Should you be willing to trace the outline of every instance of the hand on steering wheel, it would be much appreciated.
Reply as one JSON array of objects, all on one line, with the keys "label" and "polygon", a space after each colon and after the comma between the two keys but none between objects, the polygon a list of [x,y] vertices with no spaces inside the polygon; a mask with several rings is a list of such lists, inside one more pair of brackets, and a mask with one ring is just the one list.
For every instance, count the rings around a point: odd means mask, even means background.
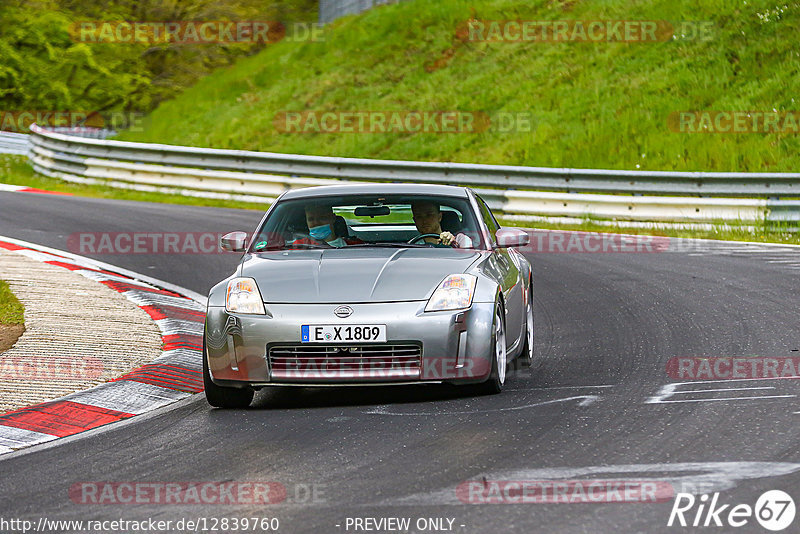
[{"label": "hand on steering wheel", "polygon": [[421,234],[413,238],[406,243],[408,244],[412,244],[421,239],[425,239],[431,237],[435,238],[440,239],[440,234],[434,233],[429,233],[427,234]]}]

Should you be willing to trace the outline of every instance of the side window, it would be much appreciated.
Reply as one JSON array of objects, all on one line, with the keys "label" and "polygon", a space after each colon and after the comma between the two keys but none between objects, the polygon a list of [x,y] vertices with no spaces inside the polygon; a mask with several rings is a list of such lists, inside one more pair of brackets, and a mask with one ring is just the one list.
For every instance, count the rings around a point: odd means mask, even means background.
[{"label": "side window", "polygon": [[482,219],[488,230],[492,239],[492,243],[496,245],[496,238],[495,236],[496,232],[500,227],[493,215],[482,198],[476,195]]}]

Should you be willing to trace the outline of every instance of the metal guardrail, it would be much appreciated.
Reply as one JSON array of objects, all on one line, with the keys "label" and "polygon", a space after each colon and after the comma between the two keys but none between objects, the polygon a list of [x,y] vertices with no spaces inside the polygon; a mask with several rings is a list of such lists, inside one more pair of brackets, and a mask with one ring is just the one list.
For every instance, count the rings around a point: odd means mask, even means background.
[{"label": "metal guardrail", "polygon": [[13,154],[22,155],[27,154],[29,147],[28,135],[19,133],[0,131],[0,154]]},{"label": "metal guardrail", "polygon": [[456,184],[474,187],[494,208],[506,213],[554,216],[571,216],[642,221],[699,222],[729,221],[800,221],[800,200],[776,200],[777,196],[800,197],[800,173],[708,173],[569,169],[364,159],[298,155],[125,142],[77,137],[46,130],[34,125],[32,129],[30,160],[38,172],[71,181],[93,181],[124,187],[164,189],[177,188],[188,193],[197,192],[262,199],[270,199],[291,188],[330,184],[332,180]]},{"label": "metal guardrail", "polygon": [[71,126],[69,127],[48,127],[47,130],[51,132],[81,137],[97,139],[106,139],[117,134],[116,130],[92,127],[76,126]]},{"label": "metal guardrail", "polygon": [[344,15],[360,13],[376,6],[398,2],[402,0],[320,0],[319,5],[319,22],[323,24],[330,22]]},{"label": "metal guardrail", "polygon": [[[27,155],[30,148],[30,135],[26,134],[14,132],[0,131],[0,154],[4,154]],[[104,139],[111,136],[116,135],[116,131],[107,129],[102,129],[87,127],[55,127],[47,129],[50,131],[70,135],[100,139]]]}]

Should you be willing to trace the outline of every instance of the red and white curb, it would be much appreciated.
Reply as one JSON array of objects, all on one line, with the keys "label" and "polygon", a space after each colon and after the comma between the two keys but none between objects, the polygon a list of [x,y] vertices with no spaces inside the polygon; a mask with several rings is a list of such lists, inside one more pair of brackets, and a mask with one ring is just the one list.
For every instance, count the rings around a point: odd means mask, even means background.
[{"label": "red and white curb", "polygon": [[105,425],[133,417],[188,397],[203,390],[202,365],[202,339],[205,315],[204,298],[193,292],[87,258],[10,238],[0,236],[0,247],[49,264],[65,268],[103,284],[119,292],[149,314],[161,331],[163,346],[160,357],[111,381],[87,390],[74,393],[55,400],[0,414],[0,454],[76,434]]},{"label": "red and white curb", "polygon": [[59,192],[39,189],[26,186],[17,185],[9,184],[0,184],[0,191],[9,192],[19,192],[32,193],[49,194],[58,195],[73,196],[73,193],[63,192]]}]

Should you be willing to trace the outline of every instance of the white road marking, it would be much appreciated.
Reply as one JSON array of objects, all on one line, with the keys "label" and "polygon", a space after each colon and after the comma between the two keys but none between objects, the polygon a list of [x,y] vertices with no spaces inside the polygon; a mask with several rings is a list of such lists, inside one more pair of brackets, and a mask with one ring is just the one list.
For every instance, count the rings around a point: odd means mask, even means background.
[{"label": "white road marking", "polygon": [[703,243],[686,254],[690,256],[706,256],[723,257],[750,258],[791,271],[796,271],[800,266],[800,254],[797,247],[788,246],[784,244],[756,243],[726,244]]},{"label": "white road marking", "polygon": [[733,397],[720,397],[700,399],[665,400],[671,397],[678,395],[697,393],[712,393],[728,391],[737,391],[775,389],[773,386],[761,387],[723,388],[701,390],[691,389],[678,390],[679,386],[696,385],[702,385],[718,383],[729,384],[732,382],[745,382],[761,380],[776,380],[776,378],[767,378],[765,379],[745,379],[685,382],[669,383],[661,386],[656,394],[645,400],[645,404],[678,403],[699,402],[722,401],[755,400],[782,398],[792,398],[797,396],[792,394],[780,395],[747,396]]},{"label": "white road marking", "polygon": [[615,383],[614,385],[590,385],[568,386],[555,386],[551,387],[531,388],[504,388],[504,391],[542,391],[564,389],[581,389],[602,388],[606,388],[615,387]]},{"label": "white road marking", "polygon": [[694,399],[672,400],[660,401],[657,403],[679,403],[702,402],[728,401],[749,400],[775,399],[778,398],[792,398],[797,396],[795,395],[774,395],[770,396],[753,396],[731,397],[712,398],[700,399]]},{"label": "white road marking", "polygon": [[455,411],[444,409],[439,412],[394,412],[390,410],[390,405],[380,405],[363,413],[370,415],[409,416],[428,416],[458,414],[477,414],[498,412],[513,411],[537,407],[552,404],[577,400],[581,400],[579,406],[587,406],[597,401],[599,397],[595,395],[582,395],[544,401],[524,405],[505,408],[466,410]]},{"label": "white road marking", "polygon": [[697,393],[710,392],[731,391],[754,390],[771,389],[775,390],[775,387],[769,386],[765,386],[761,387],[754,387],[732,388],[706,389],[696,390],[687,390],[683,393]]}]

